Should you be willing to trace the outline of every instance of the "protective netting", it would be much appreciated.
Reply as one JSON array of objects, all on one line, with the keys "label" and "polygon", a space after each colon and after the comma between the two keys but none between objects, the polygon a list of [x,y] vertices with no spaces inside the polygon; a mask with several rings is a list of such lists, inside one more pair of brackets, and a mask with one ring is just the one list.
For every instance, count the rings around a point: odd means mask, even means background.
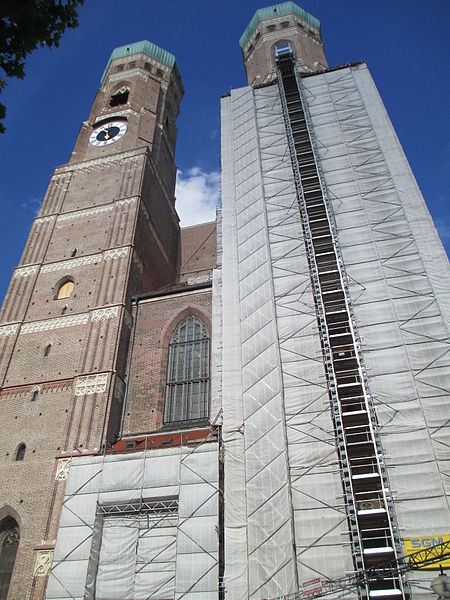
[{"label": "protective netting", "polygon": [[50,599],[142,600],[146,599],[217,598],[218,582],[218,543],[217,530],[218,508],[218,443],[205,443],[193,448],[184,447],[125,454],[73,458],[67,482],[59,529],[46,597]]},{"label": "protective netting", "polygon": [[[385,461],[388,471],[401,536],[437,536],[450,531],[448,494],[450,478],[450,350],[448,330],[450,301],[449,265],[435,228],[374,84],[365,65],[302,80],[313,123],[313,130],[330,199],[333,204],[340,245],[347,273],[371,391],[375,401]],[[416,572],[409,574],[413,597],[418,599],[429,597],[429,583],[434,573]]]},{"label": "protective netting", "polygon": [[[243,87],[222,100],[222,259],[215,286],[215,303],[220,292],[221,311],[215,312],[222,331],[222,397],[225,462],[225,586],[230,598],[271,598],[306,589],[311,579],[336,580],[352,573],[353,565],[322,355],[310,279],[278,89],[274,86],[256,90]],[[425,205],[366,66],[339,70],[303,79],[321,165],[335,217],[370,386],[374,398],[401,537],[449,532],[450,519],[445,489],[448,484],[450,459],[448,386],[450,370],[448,329],[444,322],[449,310],[448,264]],[[414,598],[426,597],[429,575],[417,573],[409,576]],[[339,597],[354,597],[357,592],[341,591]]]},{"label": "protective netting", "polygon": [[[254,91],[249,88],[235,91],[223,103],[223,255],[222,260],[223,296],[223,346],[230,349],[230,355],[224,354],[223,407],[225,456],[226,590],[233,598],[269,598],[297,591],[297,577],[304,582],[316,577],[335,578],[353,567],[346,537],[346,519],[343,501],[336,502],[342,491],[322,359],[308,269],[282,113],[277,87]],[[236,536],[238,513],[233,506],[248,514],[247,525]],[[238,571],[229,558],[236,550],[248,560]],[[237,497],[235,486],[228,487],[230,478],[238,477],[242,484]],[[233,377],[229,376],[228,361],[233,361]],[[249,569],[248,588],[245,571]],[[326,561],[332,552],[334,561]],[[297,554],[293,546],[294,534]]]}]

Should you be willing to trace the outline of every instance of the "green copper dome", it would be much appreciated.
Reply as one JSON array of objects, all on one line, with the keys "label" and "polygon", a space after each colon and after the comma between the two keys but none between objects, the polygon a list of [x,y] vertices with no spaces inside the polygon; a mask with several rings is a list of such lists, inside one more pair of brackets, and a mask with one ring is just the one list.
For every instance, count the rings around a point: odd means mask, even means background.
[{"label": "green copper dome", "polygon": [[241,49],[244,47],[260,22],[266,20],[289,14],[295,14],[317,29],[320,29],[320,21],[309,13],[295,4],[294,2],[289,1],[283,3],[271,5],[271,6],[257,10],[241,37],[239,41]]},{"label": "green copper dome", "polygon": [[110,64],[113,59],[129,57],[131,55],[144,53],[158,61],[171,67],[180,83],[182,89],[184,92],[184,86],[178,66],[176,62],[175,56],[171,53],[159,47],[155,44],[147,40],[136,42],[123,46],[114,49],[109,59],[101,80],[102,84],[110,65]]}]

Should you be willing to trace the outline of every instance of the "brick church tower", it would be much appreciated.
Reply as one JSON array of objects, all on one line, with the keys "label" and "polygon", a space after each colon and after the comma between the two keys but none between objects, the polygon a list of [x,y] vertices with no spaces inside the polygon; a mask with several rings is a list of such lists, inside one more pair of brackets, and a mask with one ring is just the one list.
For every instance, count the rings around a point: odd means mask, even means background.
[{"label": "brick church tower", "polygon": [[[0,443],[0,543],[7,542],[10,554],[0,573],[0,598],[43,598],[57,530],[68,461],[72,455],[94,455],[112,444],[120,430],[130,332],[134,329],[132,299],[145,292],[182,286],[179,274],[202,244],[199,236],[211,237],[215,226],[188,229],[184,235],[185,247],[182,251],[179,221],[174,205],[176,122],[184,87],[174,56],[146,40],[115,49],[106,68],[88,120],[83,123],[68,163],[55,169],[39,214],[34,221],[20,264],[15,270],[1,313],[1,392],[0,417],[3,433]],[[144,409],[131,399],[134,410],[128,410],[127,433],[161,426],[163,397],[152,399]],[[184,301],[171,308],[172,319],[180,311],[189,312]],[[192,277],[193,269],[187,264],[185,269]]]}]

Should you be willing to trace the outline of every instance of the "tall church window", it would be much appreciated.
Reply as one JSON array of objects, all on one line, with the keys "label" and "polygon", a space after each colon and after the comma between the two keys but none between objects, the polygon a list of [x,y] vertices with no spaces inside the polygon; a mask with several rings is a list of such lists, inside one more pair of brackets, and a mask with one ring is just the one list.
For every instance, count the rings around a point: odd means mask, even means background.
[{"label": "tall church window", "polygon": [[9,516],[0,521],[0,600],[6,600],[8,594],[9,586],[14,566],[20,537],[19,527],[16,520]]},{"label": "tall church window", "polygon": [[72,293],[74,288],[74,284],[73,280],[69,279],[67,279],[60,283],[56,296],[56,299],[63,299],[68,298],[70,297]]},{"label": "tall church window", "polygon": [[190,315],[178,324],[170,340],[169,349],[164,419],[164,424],[173,424],[203,420],[208,417],[209,385],[209,334],[206,325],[197,317]]}]

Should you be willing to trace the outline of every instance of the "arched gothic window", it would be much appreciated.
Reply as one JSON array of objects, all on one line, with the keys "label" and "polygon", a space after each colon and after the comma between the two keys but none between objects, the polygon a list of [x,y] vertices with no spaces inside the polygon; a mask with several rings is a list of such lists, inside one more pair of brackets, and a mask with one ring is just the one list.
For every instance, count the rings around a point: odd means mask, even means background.
[{"label": "arched gothic window", "polygon": [[9,586],[13,570],[20,538],[19,527],[16,520],[9,516],[0,521],[0,600],[6,600],[8,594]]},{"label": "arched gothic window", "polygon": [[70,279],[65,279],[60,285],[57,291],[56,298],[57,299],[65,299],[70,297],[74,289],[74,281]]},{"label": "arched gothic window", "polygon": [[209,334],[206,325],[197,317],[190,315],[178,324],[170,340],[169,350],[164,419],[164,424],[173,424],[203,420],[208,417],[209,389]]}]

